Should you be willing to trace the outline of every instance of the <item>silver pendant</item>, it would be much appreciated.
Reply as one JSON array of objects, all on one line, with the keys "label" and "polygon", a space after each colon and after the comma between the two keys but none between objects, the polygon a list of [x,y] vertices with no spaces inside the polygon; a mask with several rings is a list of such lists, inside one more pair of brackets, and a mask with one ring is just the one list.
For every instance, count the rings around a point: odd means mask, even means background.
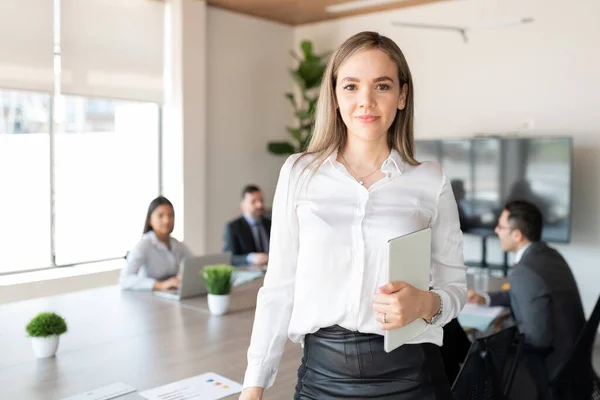
[{"label": "silver pendant", "polygon": [[361,185],[364,185],[364,181],[361,179],[361,181],[360,179],[358,183]]}]

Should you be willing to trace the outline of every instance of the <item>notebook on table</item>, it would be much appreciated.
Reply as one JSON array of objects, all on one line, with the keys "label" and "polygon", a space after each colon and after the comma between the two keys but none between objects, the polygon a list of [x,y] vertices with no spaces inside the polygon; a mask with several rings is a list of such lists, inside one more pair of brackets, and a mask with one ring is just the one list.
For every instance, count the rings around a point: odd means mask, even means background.
[{"label": "notebook on table", "polygon": [[[430,276],[431,252],[431,229],[427,228],[388,240],[387,247],[388,254],[387,261],[387,276],[388,282],[399,281],[403,281],[421,290],[429,290]],[[419,318],[411,323],[398,329],[389,330],[384,332],[384,350],[389,353],[403,344],[415,338],[423,333],[427,328],[427,324],[423,319]]]}]

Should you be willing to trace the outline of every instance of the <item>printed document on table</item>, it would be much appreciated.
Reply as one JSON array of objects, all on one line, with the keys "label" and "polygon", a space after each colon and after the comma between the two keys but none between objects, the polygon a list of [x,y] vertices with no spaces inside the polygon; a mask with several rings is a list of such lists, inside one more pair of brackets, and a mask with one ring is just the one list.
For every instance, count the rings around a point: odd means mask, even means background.
[{"label": "printed document on table", "polygon": [[149,400],[218,400],[240,392],[242,389],[242,385],[226,378],[215,373],[207,373],[175,382],[159,387],[142,392],[139,394]]}]

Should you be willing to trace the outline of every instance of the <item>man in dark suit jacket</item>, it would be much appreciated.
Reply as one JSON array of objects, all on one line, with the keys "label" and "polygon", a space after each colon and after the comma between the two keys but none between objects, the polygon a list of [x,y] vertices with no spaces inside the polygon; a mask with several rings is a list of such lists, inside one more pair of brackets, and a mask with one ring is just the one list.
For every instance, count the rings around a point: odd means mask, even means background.
[{"label": "man in dark suit jacket", "polygon": [[515,320],[524,336],[526,361],[540,393],[546,394],[548,381],[552,378],[557,368],[570,352],[585,323],[585,318],[580,296],[574,277],[567,263],[558,252],[541,241],[542,225],[542,216],[540,210],[532,204],[524,201],[513,201],[506,205],[500,217],[495,231],[499,238],[503,250],[516,252],[516,263],[509,280],[510,290],[480,295],[469,290],[468,302],[481,304],[510,306]]},{"label": "man in dark suit jacket", "polygon": [[233,253],[232,264],[238,266],[246,265],[265,266],[268,262],[268,256],[270,236],[271,221],[264,217],[264,198],[261,190],[258,186],[252,185],[248,185],[243,189],[241,203],[242,216],[226,224],[224,235],[224,251]]}]

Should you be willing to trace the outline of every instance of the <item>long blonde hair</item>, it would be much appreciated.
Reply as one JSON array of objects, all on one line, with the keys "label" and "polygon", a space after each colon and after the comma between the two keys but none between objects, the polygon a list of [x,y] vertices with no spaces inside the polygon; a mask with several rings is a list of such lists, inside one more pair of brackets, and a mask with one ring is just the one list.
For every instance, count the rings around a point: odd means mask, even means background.
[{"label": "long blonde hair", "polygon": [[304,155],[313,155],[314,157],[307,167],[312,167],[313,172],[331,155],[346,144],[347,136],[347,129],[337,108],[335,90],[339,69],[343,62],[353,55],[365,50],[378,49],[386,53],[397,66],[400,89],[406,83],[408,87],[405,109],[397,111],[395,118],[388,132],[388,146],[392,149],[396,149],[408,164],[416,165],[420,164],[414,157],[414,138],[413,129],[414,109],[413,86],[411,74],[403,53],[394,41],[375,32],[364,31],[354,35],[345,41],[335,52],[329,61],[322,80],[315,116],[315,124],[312,137],[304,154],[295,161],[299,161]]}]

